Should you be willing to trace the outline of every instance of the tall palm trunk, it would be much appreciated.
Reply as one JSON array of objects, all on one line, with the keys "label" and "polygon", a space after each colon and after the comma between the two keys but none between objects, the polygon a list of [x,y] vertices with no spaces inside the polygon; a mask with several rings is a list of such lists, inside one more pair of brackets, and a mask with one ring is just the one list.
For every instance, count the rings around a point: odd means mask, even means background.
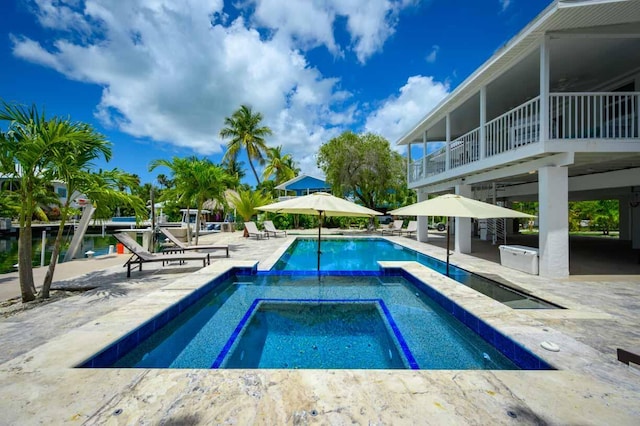
[{"label": "tall palm trunk", "polygon": [[257,182],[257,186],[258,185],[261,183],[255,168],[251,159],[251,157],[252,156],[248,155],[248,158],[250,166],[253,172]]},{"label": "tall palm trunk", "polygon": [[50,289],[58,259],[65,225],[68,214],[69,206],[69,201],[63,206],[58,232],[55,241],[48,269],[44,279],[42,287],[38,295],[38,299],[45,299],[50,297]]},{"label": "tall palm trunk", "polygon": [[22,203],[22,207],[20,215],[20,227],[18,244],[19,262],[19,279],[21,291],[22,302],[28,302],[36,299],[36,290],[34,282],[32,264],[32,229],[31,227],[32,223],[31,216],[27,213],[32,210],[28,208],[33,202],[31,195],[27,194]]}]

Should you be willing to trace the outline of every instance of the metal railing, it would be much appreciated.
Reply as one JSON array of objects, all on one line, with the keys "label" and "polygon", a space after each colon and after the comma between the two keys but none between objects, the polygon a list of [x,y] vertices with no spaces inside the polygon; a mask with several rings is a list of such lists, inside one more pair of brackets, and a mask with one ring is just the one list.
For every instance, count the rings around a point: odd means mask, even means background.
[{"label": "metal railing", "polygon": [[485,155],[488,157],[515,149],[521,146],[531,144],[539,141],[540,137],[539,121],[540,103],[539,96],[525,103],[486,123],[485,128],[486,135],[485,150]]},{"label": "metal railing", "polygon": [[479,160],[479,128],[475,129],[458,138],[450,143],[450,168],[458,167]]},{"label": "metal railing", "polygon": [[639,103],[640,95],[636,92],[611,92],[609,93],[551,93],[549,99],[550,123],[549,139],[626,139],[639,137]]},{"label": "metal railing", "polygon": [[[583,93],[550,93],[549,98],[549,140],[604,139],[640,139],[640,92],[585,92]],[[540,97],[538,96],[495,118],[485,124],[485,137],[484,154],[485,158],[515,150],[523,146],[537,143],[541,140],[540,117]],[[480,160],[480,128],[476,128],[449,143],[450,155],[448,168],[446,166],[446,146],[433,152],[421,159],[413,161],[409,173],[410,182],[443,173],[448,169],[462,166]],[[423,168],[422,160],[426,161],[426,175]]]}]

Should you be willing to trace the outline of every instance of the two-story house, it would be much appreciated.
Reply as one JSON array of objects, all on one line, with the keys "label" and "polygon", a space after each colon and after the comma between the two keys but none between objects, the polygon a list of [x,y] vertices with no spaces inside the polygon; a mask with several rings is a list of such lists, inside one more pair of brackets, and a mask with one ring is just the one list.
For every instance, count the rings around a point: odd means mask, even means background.
[{"label": "two-story house", "polygon": [[[418,191],[419,201],[431,195],[452,192],[489,202],[538,201],[540,275],[561,277],[569,274],[568,202],[574,200],[618,199],[620,207],[620,239],[632,240],[633,248],[640,248],[640,1],[616,0],[556,0],[481,66],[399,140],[397,144],[409,146],[408,186]],[[470,219],[457,219],[455,228],[456,250],[463,253],[471,251]],[[420,220],[419,240],[426,240],[426,217]]]}]

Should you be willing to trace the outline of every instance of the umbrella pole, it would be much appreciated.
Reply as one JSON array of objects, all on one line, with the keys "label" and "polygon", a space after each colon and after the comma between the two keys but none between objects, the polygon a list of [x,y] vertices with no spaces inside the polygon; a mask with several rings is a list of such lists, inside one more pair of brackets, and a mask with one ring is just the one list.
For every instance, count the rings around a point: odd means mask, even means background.
[{"label": "umbrella pole", "polygon": [[447,229],[446,250],[446,276],[449,277],[449,259],[450,253],[449,255],[450,239],[450,217],[447,217]]},{"label": "umbrella pole", "polygon": [[322,211],[320,211],[319,214],[319,222],[318,237],[318,241],[317,262],[317,271],[319,272],[320,271],[320,267],[321,247],[321,237],[322,217]]}]

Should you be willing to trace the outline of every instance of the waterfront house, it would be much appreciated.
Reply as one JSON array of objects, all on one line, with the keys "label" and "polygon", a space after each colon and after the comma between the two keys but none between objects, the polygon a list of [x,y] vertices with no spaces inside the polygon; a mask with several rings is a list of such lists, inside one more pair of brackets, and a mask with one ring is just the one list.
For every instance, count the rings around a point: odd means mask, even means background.
[{"label": "waterfront house", "polygon": [[[539,273],[543,276],[563,277],[569,275],[568,201],[577,200],[618,199],[620,208],[620,239],[631,240],[633,249],[640,248],[640,1],[613,0],[608,1],[556,0],[474,72],[400,139],[397,144],[408,146],[408,186],[417,190],[420,201],[432,194],[453,192],[485,201],[507,205],[513,201],[539,201]],[[456,252],[470,253],[472,232],[470,219],[457,219],[455,226]],[[487,239],[508,231],[509,226],[499,220],[491,221]],[[427,240],[426,217],[420,220],[418,239]]]}]

